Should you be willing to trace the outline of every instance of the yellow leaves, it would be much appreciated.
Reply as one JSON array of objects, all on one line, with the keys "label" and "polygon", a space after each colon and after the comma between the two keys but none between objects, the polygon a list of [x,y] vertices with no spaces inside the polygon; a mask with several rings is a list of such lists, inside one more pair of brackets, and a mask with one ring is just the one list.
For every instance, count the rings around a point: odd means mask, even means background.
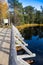
[{"label": "yellow leaves", "polygon": [[2,18],[2,3],[0,1],[0,21]]},{"label": "yellow leaves", "polygon": [[2,13],[4,18],[6,18],[8,13],[7,10],[8,12],[8,8],[7,3],[3,3],[3,7],[2,10],[3,12]]},{"label": "yellow leaves", "polygon": [[8,12],[7,13],[8,9],[7,3],[3,2],[5,3],[2,3],[0,2],[0,7],[2,15],[3,18],[7,18]]},{"label": "yellow leaves", "polygon": [[8,9],[7,3],[4,3],[3,6],[2,10],[6,12]]}]

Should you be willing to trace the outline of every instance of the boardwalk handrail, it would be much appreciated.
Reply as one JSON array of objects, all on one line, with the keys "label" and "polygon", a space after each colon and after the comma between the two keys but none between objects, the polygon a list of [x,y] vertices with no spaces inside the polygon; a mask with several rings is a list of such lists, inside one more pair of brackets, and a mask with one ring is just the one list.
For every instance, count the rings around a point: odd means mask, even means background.
[{"label": "boardwalk handrail", "polygon": [[15,46],[14,34],[13,30],[13,26],[12,24],[11,33],[11,38],[10,49],[9,60],[9,65],[18,65],[17,60],[17,54]]},{"label": "boardwalk handrail", "polygon": [[[24,61],[25,63],[22,65],[26,65],[24,64],[26,63],[28,65],[30,64],[28,64],[22,59],[21,55],[20,57],[16,55],[18,54],[17,53],[15,43],[19,43],[22,48],[29,54],[27,57],[35,57],[37,55],[33,53],[25,46],[25,41],[24,43],[23,38],[18,30],[12,25],[11,32],[11,41],[10,48],[9,61],[9,65],[20,65],[18,63],[19,59],[23,60]],[[22,56],[24,57],[26,56]],[[20,60],[20,62],[21,62],[21,61]]]}]

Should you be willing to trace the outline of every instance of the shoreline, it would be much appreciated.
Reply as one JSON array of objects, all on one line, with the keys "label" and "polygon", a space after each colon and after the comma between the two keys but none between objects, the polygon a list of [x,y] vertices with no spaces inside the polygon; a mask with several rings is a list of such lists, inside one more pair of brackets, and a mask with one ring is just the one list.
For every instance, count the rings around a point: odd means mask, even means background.
[{"label": "shoreline", "polygon": [[25,28],[32,27],[39,26],[43,26],[43,24],[24,24],[22,25],[16,26],[20,31],[24,29]]}]

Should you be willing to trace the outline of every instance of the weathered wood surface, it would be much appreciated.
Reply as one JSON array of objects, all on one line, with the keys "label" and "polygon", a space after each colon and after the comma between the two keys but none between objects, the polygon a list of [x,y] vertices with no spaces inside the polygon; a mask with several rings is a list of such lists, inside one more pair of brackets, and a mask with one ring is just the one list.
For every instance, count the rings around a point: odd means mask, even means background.
[{"label": "weathered wood surface", "polygon": [[[29,64],[22,59],[21,57],[17,57],[16,47],[15,46],[15,40],[16,42],[15,37],[14,30],[15,30],[13,25],[12,29],[4,28],[0,28],[0,65],[31,65]],[[35,57],[34,53],[33,55],[32,52],[27,49],[23,44],[19,44],[23,47],[24,50],[25,48],[25,52],[26,51],[30,54],[32,54],[32,58],[34,56]],[[16,32],[15,31],[15,33],[16,33]]]},{"label": "weathered wood surface", "polygon": [[5,28],[0,28],[0,65],[8,65],[9,59],[10,46],[10,37],[11,29]]}]

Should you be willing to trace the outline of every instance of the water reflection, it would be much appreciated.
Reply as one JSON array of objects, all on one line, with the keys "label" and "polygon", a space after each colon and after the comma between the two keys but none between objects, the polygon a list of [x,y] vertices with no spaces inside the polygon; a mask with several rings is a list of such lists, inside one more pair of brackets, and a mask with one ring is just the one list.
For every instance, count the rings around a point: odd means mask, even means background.
[{"label": "water reflection", "polygon": [[37,27],[33,27],[25,28],[22,33],[24,38],[27,39],[31,39],[33,35],[36,36],[37,36],[38,34],[39,38],[43,38],[43,27],[41,26],[42,27],[38,26]]},{"label": "water reflection", "polygon": [[25,40],[28,44],[28,48],[34,53],[36,53],[36,57],[31,59],[35,60],[35,63],[31,65],[43,65],[43,27],[32,27],[30,28],[24,29],[23,34],[25,33],[24,37],[25,37],[26,40]]},{"label": "water reflection", "polygon": [[29,40],[25,40],[28,44],[28,48],[34,53],[36,53],[36,57],[31,59],[35,60],[35,63],[32,65],[43,65],[43,38],[39,38],[39,36],[31,36],[33,37]]}]

